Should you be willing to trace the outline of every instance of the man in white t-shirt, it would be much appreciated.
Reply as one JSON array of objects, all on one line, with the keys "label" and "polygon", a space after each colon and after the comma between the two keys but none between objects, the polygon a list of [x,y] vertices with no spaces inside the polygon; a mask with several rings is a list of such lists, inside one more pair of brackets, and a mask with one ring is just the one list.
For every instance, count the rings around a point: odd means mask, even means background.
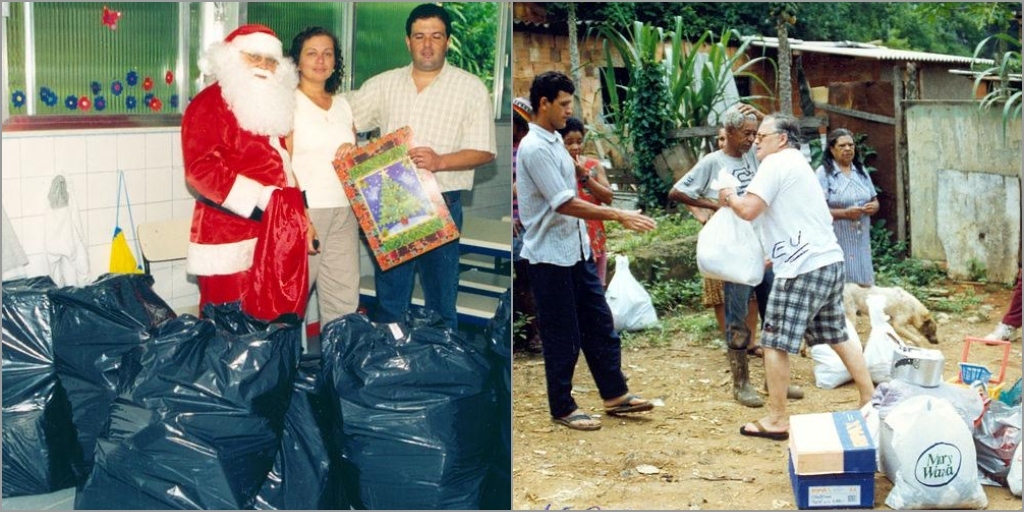
[{"label": "man in white t-shirt", "polygon": [[832,219],[822,191],[811,168],[799,149],[800,133],[798,121],[790,116],[778,114],[765,117],[755,137],[760,168],[741,196],[732,188],[722,189],[719,194],[720,203],[733,209],[738,216],[750,221],[760,217],[762,243],[771,259],[774,271],[774,280],[765,315],[761,341],[763,347],[769,394],[767,416],[740,428],[741,435],[787,440],[789,421],[786,412],[786,394],[790,378],[789,354],[797,354],[805,334],[808,346],[827,343],[835,350],[854,379],[861,407],[870,401],[874,388],[859,344],[849,339],[845,330],[842,297],[843,284],[843,254],[832,228]]}]

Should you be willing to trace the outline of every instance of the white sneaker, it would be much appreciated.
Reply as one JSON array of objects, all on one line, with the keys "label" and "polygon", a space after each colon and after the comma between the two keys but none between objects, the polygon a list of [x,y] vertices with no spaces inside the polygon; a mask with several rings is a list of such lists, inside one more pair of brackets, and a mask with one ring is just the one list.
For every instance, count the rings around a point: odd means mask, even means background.
[{"label": "white sneaker", "polygon": [[996,340],[1009,341],[1017,329],[1003,323],[999,323],[995,329],[984,338],[988,339],[992,339]]}]

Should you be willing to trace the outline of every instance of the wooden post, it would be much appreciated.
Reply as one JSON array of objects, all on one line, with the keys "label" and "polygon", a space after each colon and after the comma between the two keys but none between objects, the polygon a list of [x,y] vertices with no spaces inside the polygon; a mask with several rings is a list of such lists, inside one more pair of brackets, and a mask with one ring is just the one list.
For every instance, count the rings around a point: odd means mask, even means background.
[{"label": "wooden post", "polygon": [[894,65],[892,69],[892,77],[894,109],[896,159],[895,157],[896,199],[896,214],[897,222],[896,231],[897,241],[906,241],[909,248],[909,224],[908,165],[907,154],[906,121],[903,102],[904,96],[903,73],[900,65]]}]

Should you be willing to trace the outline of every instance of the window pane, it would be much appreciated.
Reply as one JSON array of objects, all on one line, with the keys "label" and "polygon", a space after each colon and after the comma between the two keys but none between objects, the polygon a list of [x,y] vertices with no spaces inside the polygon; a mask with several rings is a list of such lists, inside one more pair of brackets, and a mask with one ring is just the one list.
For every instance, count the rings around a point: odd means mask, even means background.
[{"label": "window pane", "polygon": [[405,43],[405,22],[409,14],[420,2],[366,2],[355,4],[355,27],[352,70],[354,80],[353,85],[357,88],[367,79],[381,72],[407,65],[411,62]]},{"label": "window pane", "polygon": [[[320,26],[329,30],[337,37],[342,37],[342,4],[335,2],[252,2],[247,4],[247,22],[264,24],[274,30],[278,37],[282,41],[285,53],[289,52],[292,40],[296,35],[307,27]],[[349,63],[345,63],[347,73]]]},{"label": "window pane", "polygon": [[34,4],[34,19],[36,55],[36,106],[38,114],[114,114],[160,112],[176,112],[178,103],[175,69],[178,49],[178,4],[169,2],[153,3],[75,3],[39,2]]},{"label": "window pane", "polygon": [[9,76],[7,76],[9,96],[6,100],[9,104],[11,115],[18,115],[27,113],[27,95],[25,78],[24,39],[25,35],[24,26],[24,3],[9,3],[10,11],[10,17],[5,21],[7,33],[6,50],[8,54],[8,62]]}]

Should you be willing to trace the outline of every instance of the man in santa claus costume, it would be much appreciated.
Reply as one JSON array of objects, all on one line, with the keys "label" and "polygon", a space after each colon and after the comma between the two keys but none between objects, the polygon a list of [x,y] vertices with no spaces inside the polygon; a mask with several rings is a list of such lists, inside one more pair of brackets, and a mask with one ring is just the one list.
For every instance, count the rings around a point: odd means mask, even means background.
[{"label": "man in santa claus costume", "polygon": [[[290,282],[270,283],[254,292],[252,284],[266,276],[261,270],[301,268],[302,276],[306,275],[306,251],[314,251],[315,235],[301,206],[301,193],[296,188],[283,138],[291,131],[295,101],[294,91],[298,80],[294,64],[282,54],[282,44],[271,29],[260,24],[242,25],[208,49],[199,66],[216,81],[197,94],[186,109],[182,121],[182,143],[186,180],[196,196],[187,259],[187,273],[197,276],[201,306],[242,300],[244,310],[249,299],[257,304],[272,301],[282,288],[308,288],[308,282],[294,282],[278,273],[273,279],[286,279]],[[298,208],[279,210],[272,222],[293,228],[284,237],[277,231],[270,236],[272,200],[284,206],[285,197],[298,198]],[[281,260],[296,257],[294,243],[290,251],[266,245],[299,238],[297,261]]]}]

